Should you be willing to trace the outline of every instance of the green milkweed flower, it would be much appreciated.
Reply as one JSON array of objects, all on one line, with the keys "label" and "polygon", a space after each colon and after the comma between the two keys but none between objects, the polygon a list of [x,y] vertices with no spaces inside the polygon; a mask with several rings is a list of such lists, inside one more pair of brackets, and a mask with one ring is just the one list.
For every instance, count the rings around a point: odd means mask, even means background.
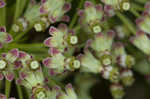
[{"label": "green milkweed flower", "polygon": [[52,70],[56,73],[61,73],[65,71],[66,70],[72,71],[79,68],[80,66],[80,61],[74,57],[66,57],[61,53],[55,53],[57,54],[53,54],[51,57],[47,57],[47,58],[43,60],[44,67],[45,66],[51,70]]},{"label": "green milkweed flower", "polygon": [[125,94],[124,91],[124,87],[123,89],[122,85],[118,84],[113,84],[110,86],[110,90],[112,95],[114,99],[122,99]]},{"label": "green milkweed flower", "polygon": [[49,34],[52,36],[48,38],[44,41],[44,43],[47,47],[54,48],[60,52],[64,52],[69,48],[73,47],[73,45],[77,44],[78,40],[77,36],[73,33],[69,31],[69,30],[65,24],[60,24],[58,28],[58,29],[52,26],[51,26],[49,30]]},{"label": "green milkweed flower", "polygon": [[136,33],[136,36],[132,37],[130,40],[133,45],[134,45],[144,53],[147,55],[150,55],[150,45],[149,47],[150,43],[150,40],[146,34],[144,32],[140,31]]},{"label": "green milkweed flower", "polygon": [[129,0],[100,0],[107,5],[110,5],[114,7],[114,9],[125,10],[125,11],[130,9],[130,5],[131,7]]},{"label": "green milkweed flower", "polygon": [[80,18],[79,20],[80,24],[84,27],[88,27],[84,29],[86,30],[87,29],[91,32],[96,33],[96,34],[102,31],[101,22],[101,21],[103,17],[104,12],[101,4],[94,5],[92,2],[88,1],[86,1],[84,5],[84,10],[80,10],[79,13]]},{"label": "green milkweed flower", "polygon": [[14,25],[13,23],[12,30],[15,32],[19,32],[26,31],[29,27],[33,27],[34,26],[37,32],[38,31],[42,31],[46,29],[51,23],[55,23],[55,22],[63,20],[64,17],[63,17],[66,12],[70,10],[71,6],[69,2],[68,4],[65,0],[47,0],[47,1],[40,3],[42,4],[31,3],[29,7],[27,9],[23,16],[23,17],[18,19]]},{"label": "green milkweed flower", "polygon": [[83,54],[79,55],[79,59],[81,63],[81,71],[84,72],[101,73],[99,72],[101,72],[103,68],[101,62],[93,56],[91,52],[89,50],[85,50],[83,55],[81,55]]},{"label": "green milkweed flower", "polygon": [[57,98],[60,99],[78,99],[78,97],[75,92],[71,84],[68,84],[65,88],[66,93],[62,91],[58,94]]},{"label": "green milkweed flower", "polygon": [[6,6],[6,3],[2,0],[0,0],[0,8],[2,8]]},{"label": "green milkweed flower", "polygon": [[127,86],[131,86],[133,84],[134,80],[135,80],[133,76],[133,72],[132,71],[127,69],[128,70],[125,70],[121,71],[121,75],[120,75],[122,83],[123,83],[123,85]]},{"label": "green milkweed flower", "polygon": [[0,80],[2,80],[4,76],[5,76],[5,77],[8,81],[12,81],[14,78],[14,72],[15,66],[15,62],[17,59],[19,55],[19,53],[18,49],[13,49],[11,50],[7,53],[3,53],[0,59]]},{"label": "green milkweed flower", "polygon": [[91,48],[95,50],[95,51],[99,53],[102,52],[107,51],[111,51],[113,40],[114,40],[115,32],[110,30],[110,31],[107,32],[103,34],[104,33],[101,33],[97,34],[91,44]]},{"label": "green milkweed flower", "polygon": [[0,27],[0,47],[1,49],[4,45],[9,43],[13,41],[13,39],[11,35],[7,33],[6,32],[6,28],[4,27]]}]

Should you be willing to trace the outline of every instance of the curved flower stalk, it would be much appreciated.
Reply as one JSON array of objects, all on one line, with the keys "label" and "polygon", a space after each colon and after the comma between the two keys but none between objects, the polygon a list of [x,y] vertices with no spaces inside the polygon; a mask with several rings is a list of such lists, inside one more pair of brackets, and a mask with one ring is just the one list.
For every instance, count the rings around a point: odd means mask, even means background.
[{"label": "curved flower stalk", "polygon": [[131,0],[101,0],[104,4],[109,5],[110,5],[115,9],[121,10],[125,10],[125,11],[129,10],[131,6],[130,1]]},{"label": "curved flower stalk", "polygon": [[80,17],[79,22],[84,29],[86,31],[90,33],[91,32],[96,34],[102,31],[102,20],[104,15],[103,6],[100,4],[95,5],[91,2],[90,1],[86,1],[84,5],[84,10],[80,10],[78,13]]},{"label": "curved flower stalk", "polygon": [[23,17],[17,20],[17,22],[12,26],[12,30],[15,32],[20,32],[28,30],[29,28],[34,26],[37,32],[42,31],[46,29],[51,23],[55,23],[55,22],[60,21],[65,18],[63,17],[66,12],[71,8],[70,4],[68,3],[64,0],[45,0],[47,1],[40,3],[42,4],[30,4],[33,6],[28,6],[31,8],[28,8],[26,12],[25,12]]},{"label": "curved flower stalk", "polygon": [[65,52],[69,50],[67,49],[74,48],[74,44],[75,46],[78,42],[78,38],[75,34],[74,32],[70,31],[69,30],[65,24],[60,24],[58,28],[56,28],[52,26],[51,26],[49,30],[49,34],[52,36],[48,38],[44,41],[44,43],[47,47],[51,48],[51,50],[56,52],[60,52],[64,53]]},{"label": "curved flower stalk", "polygon": [[0,60],[0,80],[2,80],[4,76],[5,76],[5,77],[8,81],[12,81],[14,78],[14,73],[17,57],[18,59],[19,53],[18,49],[13,49],[11,50],[7,53],[2,54]]},{"label": "curved flower stalk", "polygon": [[6,28],[4,27],[0,27],[0,47],[1,49],[4,45],[9,43],[13,41],[13,39],[11,35],[6,32]]}]

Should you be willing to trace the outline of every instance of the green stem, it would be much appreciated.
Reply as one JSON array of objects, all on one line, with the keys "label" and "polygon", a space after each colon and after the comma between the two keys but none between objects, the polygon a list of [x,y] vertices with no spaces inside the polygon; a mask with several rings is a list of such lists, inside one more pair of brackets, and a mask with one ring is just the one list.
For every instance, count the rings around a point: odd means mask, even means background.
[{"label": "green stem", "polygon": [[137,0],[135,1],[143,4],[144,4],[150,0]]},{"label": "green stem", "polygon": [[20,44],[15,43],[11,43],[10,45],[9,43],[8,49],[17,48],[18,48],[22,50],[29,51],[29,52],[32,51],[30,52],[35,51],[47,52],[48,49],[45,47],[43,43],[27,44],[23,44],[19,43]]},{"label": "green stem", "polygon": [[140,14],[133,8],[131,8],[130,12],[133,13],[138,19],[140,16]]},{"label": "green stem", "polygon": [[21,86],[16,84],[17,89],[19,97],[19,99],[23,99],[23,96]]},{"label": "green stem", "polygon": [[[18,94],[19,98],[19,99],[23,99],[23,97],[22,90],[20,85],[16,84]],[[15,80],[17,80],[18,75],[18,71],[15,71]]]},{"label": "green stem", "polygon": [[116,14],[120,19],[127,27],[130,31],[131,32],[135,35],[136,33],[136,29],[131,21],[122,14],[120,12],[116,12]]},{"label": "green stem", "polygon": [[2,7],[4,8],[0,8],[0,26],[6,26],[6,7]]},{"label": "green stem", "polygon": [[8,99],[10,94],[11,86],[11,82],[7,80],[5,82],[5,94],[7,98]]},{"label": "green stem", "polygon": [[16,22],[17,18],[20,17],[20,16],[22,13],[26,4],[26,2],[29,0],[16,0],[16,9],[14,17],[14,22]]},{"label": "green stem", "polygon": [[[78,17],[77,13],[75,14],[74,15],[71,22],[69,26],[70,29],[73,28],[73,27],[76,22]],[[77,8],[80,9],[82,6],[84,2],[84,0],[81,0]]]},{"label": "green stem", "polygon": [[145,9],[145,8],[135,3],[132,3],[131,6],[133,8],[136,10],[140,11],[144,11]]},{"label": "green stem", "polygon": [[18,34],[14,39],[15,42],[18,42],[30,29],[32,29],[33,25],[30,25],[28,29],[25,31]]},{"label": "green stem", "polygon": [[[17,0],[16,1],[16,9],[14,17],[14,21],[15,23],[17,19],[20,15],[20,9],[22,0]],[[24,1],[26,0],[23,0]]]}]

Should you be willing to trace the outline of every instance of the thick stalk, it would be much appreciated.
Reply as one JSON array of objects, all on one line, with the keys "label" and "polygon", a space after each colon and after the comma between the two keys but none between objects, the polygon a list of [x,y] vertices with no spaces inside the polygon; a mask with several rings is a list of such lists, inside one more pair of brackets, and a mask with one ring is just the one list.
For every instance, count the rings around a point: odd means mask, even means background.
[{"label": "thick stalk", "polygon": [[11,82],[7,80],[5,80],[5,94],[7,98],[8,99],[10,95],[11,86]]}]

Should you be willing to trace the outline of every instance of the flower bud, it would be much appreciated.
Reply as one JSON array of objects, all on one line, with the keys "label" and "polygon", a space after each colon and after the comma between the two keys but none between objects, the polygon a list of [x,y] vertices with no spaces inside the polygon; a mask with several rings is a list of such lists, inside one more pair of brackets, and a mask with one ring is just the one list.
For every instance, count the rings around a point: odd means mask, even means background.
[{"label": "flower bud", "polygon": [[123,70],[122,72],[121,70],[121,75],[120,75],[122,83],[123,83],[123,85],[127,86],[131,86],[133,84],[134,80],[133,74],[131,70]]},{"label": "flower bud", "polygon": [[112,95],[114,99],[122,99],[124,95],[125,95],[123,86],[119,84],[113,84],[110,86],[110,90]]},{"label": "flower bud", "polygon": [[119,77],[119,73],[118,68],[110,66],[105,66],[102,71],[101,73],[102,73],[103,78],[109,80],[114,83],[116,83],[120,80]]}]

